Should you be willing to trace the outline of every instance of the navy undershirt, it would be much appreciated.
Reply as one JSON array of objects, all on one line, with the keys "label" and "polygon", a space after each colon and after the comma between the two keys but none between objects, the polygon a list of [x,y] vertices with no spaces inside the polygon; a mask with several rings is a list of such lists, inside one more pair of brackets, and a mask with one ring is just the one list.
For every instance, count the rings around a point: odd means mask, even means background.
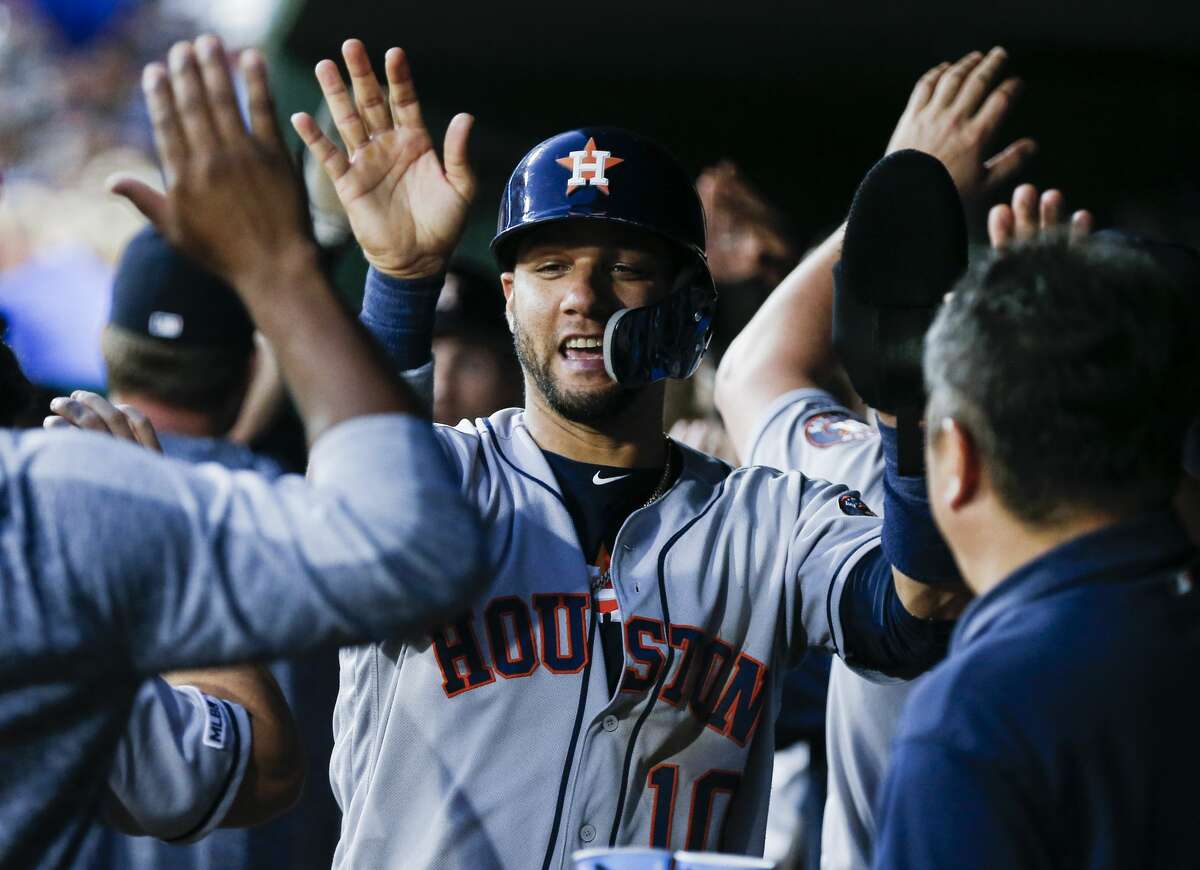
[{"label": "navy undershirt", "polygon": [[[642,507],[658,485],[663,468],[622,468],[575,461],[554,453],[542,451],[554,474],[575,527],[585,560],[594,568],[597,576],[607,572],[609,560],[620,527],[632,512]],[[621,617],[620,613],[605,613],[601,605],[600,633],[610,694],[614,694],[624,665],[624,654]],[[595,601],[598,592],[594,587],[592,594]]]}]

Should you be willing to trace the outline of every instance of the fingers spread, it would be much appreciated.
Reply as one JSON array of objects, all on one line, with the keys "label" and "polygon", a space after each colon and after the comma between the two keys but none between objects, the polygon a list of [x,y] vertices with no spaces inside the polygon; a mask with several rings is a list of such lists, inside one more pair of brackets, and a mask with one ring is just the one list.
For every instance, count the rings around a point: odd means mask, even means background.
[{"label": "fingers spread", "polygon": [[140,180],[127,176],[118,176],[109,180],[106,185],[110,192],[126,198],[148,219],[162,231],[167,221],[167,201],[163,194]]},{"label": "fingers spread", "polygon": [[1094,221],[1093,215],[1088,210],[1079,210],[1073,214],[1070,221],[1069,236],[1070,243],[1074,244],[1082,241],[1090,235],[1093,229]]},{"label": "fingers spread", "polygon": [[389,106],[370,63],[366,48],[360,40],[350,39],[343,44],[343,56],[351,79],[354,97],[369,135],[385,131],[391,128],[393,123]]},{"label": "fingers spread", "polygon": [[304,142],[310,153],[320,164],[331,181],[335,183],[349,171],[350,165],[347,156],[327,137],[313,117],[306,113],[295,113],[290,119],[293,127]]},{"label": "fingers spread", "polygon": [[1057,229],[1062,218],[1063,204],[1063,197],[1060,191],[1052,189],[1044,192],[1041,197],[1039,207],[1041,230],[1045,232]]},{"label": "fingers spread", "polygon": [[226,142],[237,142],[245,136],[245,130],[229,71],[226,53],[220,40],[210,34],[198,38],[195,45],[202,80],[218,136]]},{"label": "fingers spread", "polygon": [[316,77],[324,95],[332,117],[343,140],[351,151],[361,148],[368,140],[368,135],[350,94],[346,89],[336,64],[328,60],[323,60],[316,65]]},{"label": "fingers spread", "polygon": [[1014,142],[998,154],[986,161],[984,165],[987,175],[984,185],[984,189],[991,189],[1015,175],[1037,151],[1037,146],[1034,140],[1026,138]]},{"label": "fingers spread", "polygon": [[180,124],[167,72],[163,64],[151,63],[146,66],[143,73],[142,84],[152,125],[155,142],[166,183],[169,187],[179,176],[188,155],[188,146]]},{"label": "fingers spread", "polygon": [[72,398],[66,397],[57,397],[51,401],[50,406],[51,411],[65,419],[71,424],[79,428],[109,434],[109,429],[98,415],[82,403]]},{"label": "fingers spread", "polygon": [[137,441],[129,424],[124,414],[106,399],[99,395],[90,391],[78,390],[71,394],[71,399],[79,402],[92,412],[103,421],[105,428],[114,436],[123,440],[132,441]]},{"label": "fingers spread", "polygon": [[240,60],[240,67],[245,84],[249,119],[251,133],[260,144],[273,151],[282,153],[286,150],[276,117],[274,101],[269,86],[266,62],[260,52],[253,48],[242,53]]},{"label": "fingers spread", "polygon": [[1007,59],[1007,55],[1003,48],[997,47],[991,50],[966,78],[954,102],[955,109],[964,117],[973,115],[988,92],[999,70]]},{"label": "fingers spread", "polygon": [[1007,204],[998,204],[990,209],[987,221],[987,227],[989,240],[993,249],[999,250],[1008,246],[1012,241],[1014,233],[1014,217],[1012,209]]},{"label": "fingers spread", "polygon": [[1023,88],[1022,80],[1014,77],[1004,81],[989,94],[983,105],[975,115],[973,123],[981,139],[986,140],[993,134],[1007,116]]},{"label": "fingers spread", "polygon": [[131,405],[122,403],[115,406],[126,418],[136,440],[141,446],[159,453],[163,452],[155,430],[149,419],[138,409]]},{"label": "fingers spread", "polygon": [[942,106],[949,106],[955,99],[961,87],[966,76],[979,64],[983,56],[979,51],[973,51],[951,66],[940,78],[934,90],[932,101]]},{"label": "fingers spread", "polygon": [[424,126],[416,91],[405,53],[401,48],[391,48],[387,53],[385,59],[385,67],[389,88],[389,96],[393,116],[397,125],[406,126],[423,129]]},{"label": "fingers spread", "polygon": [[460,113],[452,119],[446,131],[444,149],[444,165],[446,177],[454,188],[464,199],[469,200],[473,197],[475,180],[468,158],[468,139],[474,120],[470,114]]},{"label": "fingers spread", "polygon": [[950,66],[949,62],[943,62],[929,70],[918,80],[910,97],[907,110],[911,112],[919,110],[929,102],[934,92],[935,87],[942,76]]},{"label": "fingers spread", "polygon": [[1025,241],[1031,239],[1036,235],[1038,228],[1038,195],[1037,190],[1033,185],[1024,184],[1017,187],[1013,194],[1012,207],[1015,220],[1015,238],[1019,241]]},{"label": "fingers spread", "polygon": [[181,42],[174,45],[168,55],[171,83],[180,122],[190,150],[194,153],[207,153],[215,149],[217,142],[217,134],[193,48],[189,43]]}]

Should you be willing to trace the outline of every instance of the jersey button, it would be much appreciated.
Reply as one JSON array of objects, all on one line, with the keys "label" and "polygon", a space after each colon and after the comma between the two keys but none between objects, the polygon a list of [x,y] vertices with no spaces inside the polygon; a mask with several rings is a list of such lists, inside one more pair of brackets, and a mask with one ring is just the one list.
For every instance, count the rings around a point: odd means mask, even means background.
[{"label": "jersey button", "polygon": [[618,726],[618,718],[611,714],[604,717],[602,721],[602,726],[605,731],[612,732],[616,730]]},{"label": "jersey button", "polygon": [[585,843],[590,843],[596,838],[596,830],[591,824],[584,824],[580,830],[580,839]]}]

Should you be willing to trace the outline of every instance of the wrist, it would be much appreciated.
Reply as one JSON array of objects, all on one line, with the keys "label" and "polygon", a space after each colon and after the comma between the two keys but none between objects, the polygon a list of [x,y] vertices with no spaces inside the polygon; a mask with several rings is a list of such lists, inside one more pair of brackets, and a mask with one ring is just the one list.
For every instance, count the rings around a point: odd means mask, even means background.
[{"label": "wrist", "polygon": [[419,281],[437,276],[446,271],[447,257],[433,256],[414,260],[403,264],[382,262],[375,258],[367,257],[368,263],[377,273],[391,279],[406,281]]},{"label": "wrist", "polygon": [[302,286],[321,271],[319,252],[313,243],[304,240],[287,247],[275,257],[262,259],[243,275],[234,277],[232,284],[242,297],[248,308],[253,309],[256,304],[266,299],[276,298]]}]

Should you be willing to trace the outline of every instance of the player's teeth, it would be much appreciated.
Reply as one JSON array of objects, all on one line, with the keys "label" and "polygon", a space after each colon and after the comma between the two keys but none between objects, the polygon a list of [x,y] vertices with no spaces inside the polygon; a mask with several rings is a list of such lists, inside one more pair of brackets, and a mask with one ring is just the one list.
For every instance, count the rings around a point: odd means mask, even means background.
[{"label": "player's teeth", "polygon": [[573,349],[583,349],[600,348],[602,344],[601,340],[596,338],[578,338],[568,340],[566,347]]}]

